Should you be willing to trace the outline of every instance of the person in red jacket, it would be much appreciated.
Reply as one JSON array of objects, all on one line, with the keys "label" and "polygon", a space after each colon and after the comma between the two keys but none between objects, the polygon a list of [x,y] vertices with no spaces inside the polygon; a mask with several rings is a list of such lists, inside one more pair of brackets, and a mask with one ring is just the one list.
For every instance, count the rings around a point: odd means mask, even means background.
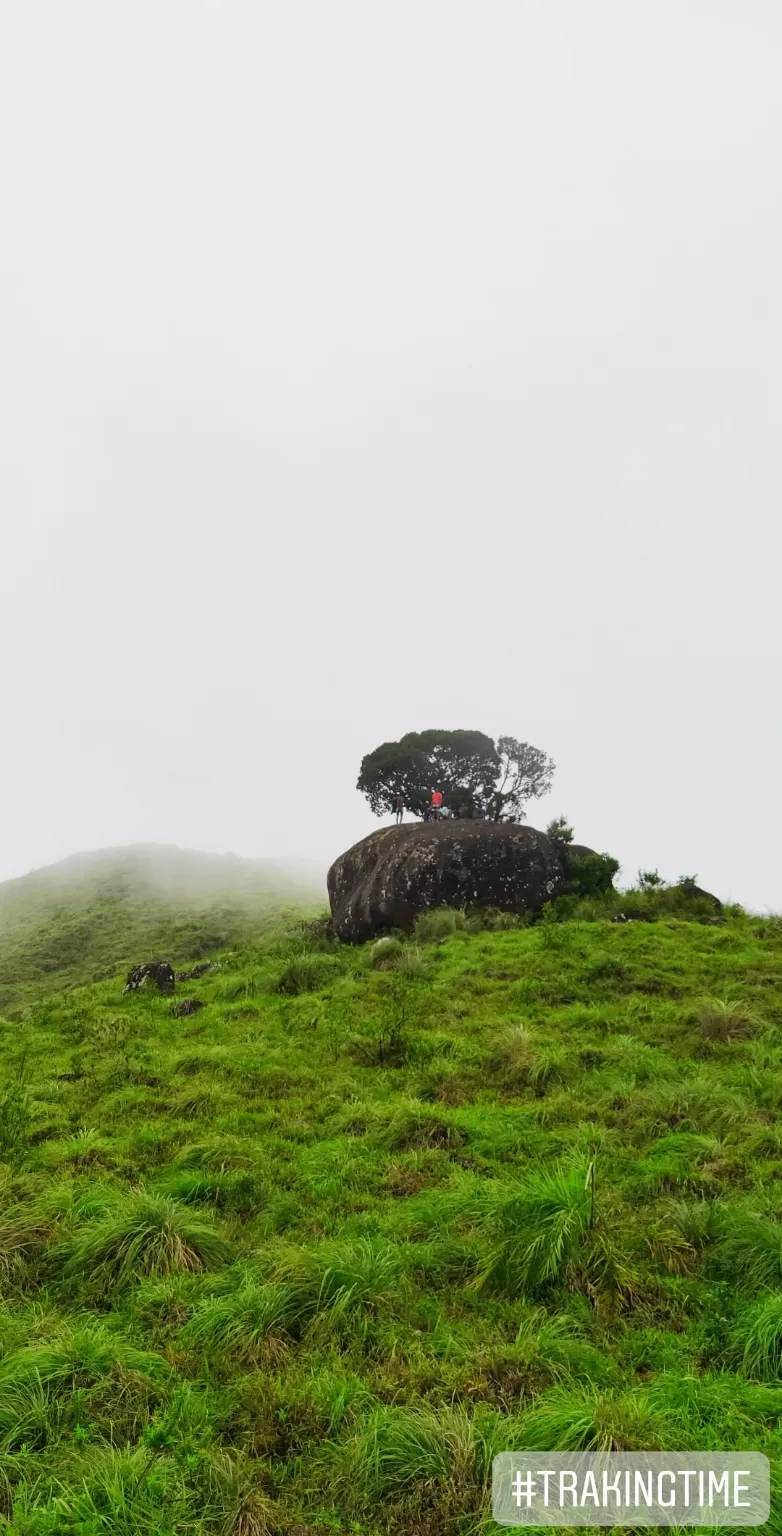
[{"label": "person in red jacket", "polygon": [[433,791],[432,795],[431,806],[432,819],[437,821],[441,819],[443,800],[443,793],[438,789]]}]

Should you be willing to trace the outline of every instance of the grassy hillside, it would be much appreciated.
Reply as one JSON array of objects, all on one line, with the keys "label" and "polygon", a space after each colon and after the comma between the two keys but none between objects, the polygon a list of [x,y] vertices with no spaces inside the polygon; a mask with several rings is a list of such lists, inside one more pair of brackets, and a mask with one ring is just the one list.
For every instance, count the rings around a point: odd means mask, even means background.
[{"label": "grassy hillside", "polygon": [[159,845],[137,846],[80,854],[26,876],[0,884],[0,1008],[11,1009],[15,1004],[87,979],[97,980],[151,958],[160,950],[210,953],[242,935],[255,934],[262,919],[308,897],[317,906],[325,900],[325,883],[308,867],[202,853]]},{"label": "grassy hillside", "polygon": [[[743,1448],[782,1452],[782,1122],[782,924],[733,913],[719,926],[662,914],[655,923],[611,924],[592,904],[563,921],[488,929],[450,914],[427,914],[413,940],[345,950],[292,924],[234,940],[218,971],[178,989],[178,999],[122,994],[122,974],[47,999],[2,1028],[0,1107],[0,1528],[25,1536],[221,1532],[244,1536],[492,1531],[487,1492],[492,1454],[516,1447]],[[184,993],[205,1005],[191,1018],[174,1015]],[[173,961],[201,958],[183,944]]]}]

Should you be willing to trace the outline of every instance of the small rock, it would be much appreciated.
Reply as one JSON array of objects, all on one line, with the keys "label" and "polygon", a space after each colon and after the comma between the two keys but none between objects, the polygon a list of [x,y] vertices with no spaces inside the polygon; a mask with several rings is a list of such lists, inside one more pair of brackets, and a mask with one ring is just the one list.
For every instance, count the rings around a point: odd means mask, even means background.
[{"label": "small rock", "polygon": [[173,1006],[172,1010],[172,1015],[177,1018],[190,1016],[196,1013],[205,1006],[204,1002],[200,999],[196,998],[186,998]]},{"label": "small rock", "polygon": [[203,962],[188,970],[175,972],[175,980],[178,982],[199,978],[214,971],[219,970],[219,965],[212,962]]},{"label": "small rock", "polygon": [[132,992],[150,984],[155,986],[161,993],[173,993],[175,986],[175,975],[172,967],[168,961],[154,961],[137,967],[129,973],[124,989],[124,993]]}]

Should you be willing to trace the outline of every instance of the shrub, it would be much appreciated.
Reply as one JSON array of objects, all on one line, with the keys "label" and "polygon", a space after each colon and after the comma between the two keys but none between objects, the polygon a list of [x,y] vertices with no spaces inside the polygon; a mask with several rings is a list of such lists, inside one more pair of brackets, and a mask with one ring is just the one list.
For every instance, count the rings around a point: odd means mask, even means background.
[{"label": "shrub", "polygon": [[546,827],[546,835],[552,840],[564,844],[568,844],[572,843],[574,835],[574,830],[568,823],[564,815],[552,820]]},{"label": "shrub", "polygon": [[599,896],[613,889],[613,880],[619,869],[619,861],[607,854],[587,853],[576,854],[565,850],[565,874],[568,892],[585,897]]},{"label": "shrub", "polygon": [[403,977],[410,978],[416,978],[424,974],[424,962],[420,949],[413,945],[404,945],[396,963],[396,968]]},{"label": "shrub", "polygon": [[211,1204],[217,1209],[247,1216],[263,1208],[267,1198],[266,1186],[258,1173],[249,1169],[227,1170],[183,1167],[167,1170],[159,1179],[159,1190],[175,1200],[187,1204]]},{"label": "shrub", "polygon": [[497,1033],[489,1058],[492,1068],[498,1072],[508,1068],[514,1076],[526,1075],[532,1067],[534,1056],[532,1035],[526,1025],[520,1022],[514,1022],[505,1026]]},{"label": "shrub", "polygon": [[[521,916],[516,913],[495,908],[486,908],[480,915],[479,926],[488,931],[511,931],[521,926]],[[470,924],[471,920],[468,920],[468,931],[472,931]]]},{"label": "shrub", "polygon": [[354,1059],[363,1066],[372,1067],[398,1067],[404,1064],[409,1054],[410,1043],[404,1027],[404,1020],[400,1017],[390,1019],[373,1034],[363,1036],[355,1035],[351,1037],[347,1048]]},{"label": "shrub", "polygon": [[664,880],[656,869],[643,871],[639,869],[637,882],[639,890],[653,891],[662,888],[665,884]]},{"label": "shrub", "polygon": [[12,1386],[24,1380],[40,1382],[48,1391],[67,1392],[109,1376],[119,1380],[131,1373],[141,1375],[152,1381],[166,1380],[170,1373],[170,1367],[160,1355],[140,1349],[100,1323],[84,1323],[63,1329],[51,1342],[26,1346],[5,1356],[0,1367],[0,1405]]},{"label": "shrub", "polygon": [[538,930],[541,947],[548,950],[559,950],[568,946],[570,942],[570,933],[558,922],[556,909],[552,903],[546,903],[543,908]]},{"label": "shrub", "polygon": [[641,1392],[596,1391],[593,1387],[554,1387],[524,1414],[522,1422],[523,1445],[528,1449],[546,1451],[602,1451],[620,1449],[653,1449],[660,1444],[662,1416]]},{"label": "shrub", "polygon": [[402,1494],[414,1487],[430,1490],[440,1488],[445,1499],[459,1491],[459,1502],[463,1508],[464,1484],[473,1483],[478,1497],[486,1471],[487,1457],[475,1424],[463,1407],[444,1408],[439,1412],[430,1407],[384,1406],[375,1410],[354,1440],[348,1444],[340,1478],[355,1498],[356,1491],[369,1501]]},{"label": "shrub", "polygon": [[20,1085],[10,1085],[0,1097],[0,1158],[9,1160],[14,1165],[23,1158],[28,1143],[32,1116],[28,1097]]}]

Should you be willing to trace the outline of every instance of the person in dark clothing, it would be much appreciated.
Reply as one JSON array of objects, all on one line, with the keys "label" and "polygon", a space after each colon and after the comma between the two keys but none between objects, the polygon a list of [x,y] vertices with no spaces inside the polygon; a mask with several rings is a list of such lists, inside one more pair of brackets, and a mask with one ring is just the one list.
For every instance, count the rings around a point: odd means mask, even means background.
[{"label": "person in dark clothing", "polygon": [[400,825],[403,819],[404,809],[404,801],[401,794],[395,797],[394,804],[394,812],[396,821],[396,825]]}]

